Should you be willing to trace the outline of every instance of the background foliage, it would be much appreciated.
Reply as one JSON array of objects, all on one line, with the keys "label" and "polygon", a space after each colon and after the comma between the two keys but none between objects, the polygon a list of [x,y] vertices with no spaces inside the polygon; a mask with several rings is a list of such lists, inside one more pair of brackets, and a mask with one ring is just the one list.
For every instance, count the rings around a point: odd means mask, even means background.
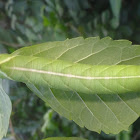
[{"label": "background foliage", "polygon": [[[140,44],[140,28],[139,24],[140,18],[140,1],[138,0],[95,0],[27,0],[0,0],[0,52],[6,52],[10,53],[17,49],[21,47],[43,42],[54,40],[65,40],[63,39],[79,36],[89,37],[90,36],[98,36],[102,37],[109,36],[115,39],[120,39],[124,38],[134,42],[134,44]],[[129,132],[122,132],[116,136],[110,135],[105,135],[104,133],[98,134],[94,132],[89,131],[84,128],[81,128],[74,123],[60,116],[52,110],[42,101],[27,88],[24,84],[20,83],[11,82],[5,81],[5,88],[10,95],[12,101],[13,107],[8,135],[6,139],[9,140],[36,140],[52,136],[76,136],[86,138],[90,140],[127,140],[131,139],[135,140],[140,138],[140,127],[139,129],[140,120],[138,119],[131,127]]]}]

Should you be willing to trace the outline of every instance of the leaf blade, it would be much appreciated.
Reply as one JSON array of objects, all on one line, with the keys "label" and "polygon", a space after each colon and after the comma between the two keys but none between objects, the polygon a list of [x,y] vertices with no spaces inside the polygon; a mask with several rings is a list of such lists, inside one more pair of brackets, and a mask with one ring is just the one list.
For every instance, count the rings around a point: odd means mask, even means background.
[{"label": "leaf blade", "polygon": [[43,140],[85,140],[87,139],[73,137],[54,137],[45,139]]},{"label": "leaf blade", "polygon": [[[98,95],[89,94],[90,96],[88,98],[87,94],[83,94],[79,92],[79,94],[71,92],[73,96],[70,96],[71,94],[67,92],[59,91],[55,91],[55,89],[50,89],[47,87],[43,88],[35,84],[27,84],[30,89],[38,94],[43,100],[48,101],[50,100],[49,105],[56,111],[60,114],[71,120],[74,120],[77,124],[81,126],[97,132],[103,131],[106,133],[113,133],[115,134],[123,130],[127,130],[130,124],[136,120],[140,114],[139,108],[140,104],[140,96],[136,93],[131,94],[127,95],[123,94],[113,95],[102,95],[96,94]],[[89,38],[85,40],[83,38],[79,38],[63,41],[65,42],[59,42],[47,43],[30,47],[25,48],[18,50],[11,55],[16,55],[31,56],[42,57],[46,59],[53,59],[64,60],[69,62],[86,64],[95,65],[134,65],[132,64],[139,65],[140,63],[140,46],[132,46],[130,41],[122,40],[116,41],[112,41],[112,39],[108,37],[101,39],[97,38]],[[90,117],[90,120],[93,119],[92,113],[99,119],[103,121],[103,125],[99,129],[100,124],[97,120],[95,121],[88,121],[87,117]],[[81,98],[87,104],[90,109],[87,108],[81,113],[79,108],[83,107],[84,108],[85,106],[81,100]],[[111,120],[115,120],[109,123],[107,123]],[[44,92],[50,90],[52,92]],[[56,106],[52,103],[55,102]],[[133,60],[137,58],[137,61]],[[106,117],[104,119],[104,113]],[[91,115],[89,112],[92,111]],[[82,118],[82,122],[81,120],[80,116]],[[68,103],[65,101],[69,101]],[[109,118],[109,120],[106,119]]]},{"label": "leaf blade", "polygon": [[9,124],[9,120],[11,112],[11,107],[12,109],[11,104],[11,102],[8,96],[5,92],[2,87],[2,81],[0,78],[0,139],[2,139],[5,135],[6,137],[6,135],[8,128]]}]

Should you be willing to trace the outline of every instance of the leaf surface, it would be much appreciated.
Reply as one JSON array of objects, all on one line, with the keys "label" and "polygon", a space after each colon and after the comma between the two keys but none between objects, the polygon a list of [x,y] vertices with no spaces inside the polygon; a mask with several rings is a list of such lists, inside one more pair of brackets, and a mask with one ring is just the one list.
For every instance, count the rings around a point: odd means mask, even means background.
[{"label": "leaf surface", "polygon": [[[123,130],[127,130],[130,125],[139,117],[140,113],[140,108],[139,110],[140,102],[140,96],[138,93],[130,92],[126,94],[99,94],[85,93],[73,91],[69,91],[59,90],[53,88],[49,88],[48,83],[46,83],[46,86],[42,86],[34,82],[38,81],[36,80],[32,83],[26,82],[27,86],[34,92],[42,99],[46,102],[57,112],[68,119],[73,120],[82,127],[86,126],[85,127],[90,130],[98,132],[103,131],[106,133],[111,133],[116,134]],[[63,60],[68,62],[84,64],[91,65],[140,65],[140,46],[136,45],[132,45],[130,41],[122,40],[112,41],[112,39],[108,37],[101,39],[97,37],[84,39],[81,37],[73,39],[68,39],[64,41],[51,42],[23,48],[16,51],[11,55],[13,57],[17,55],[31,57],[29,60],[32,60],[27,62],[26,66],[33,66],[34,64],[32,58],[35,59],[35,57],[48,59],[55,60]],[[24,73],[24,77],[29,81],[29,74]],[[110,92],[104,84],[103,88],[109,92]],[[124,85],[121,87],[125,89]],[[22,66],[22,62],[20,61],[20,62]]]},{"label": "leaf surface", "polygon": [[54,138],[56,137],[51,137],[53,138],[48,138],[43,140],[85,140],[87,139],[73,137],[59,137],[61,138],[58,137]]},{"label": "leaf surface", "polygon": [[54,138],[56,137],[52,138],[48,138],[43,140],[85,140],[87,139],[73,137],[59,137],[61,138],[58,137]]},{"label": "leaf surface", "polygon": [[12,107],[11,106],[11,102],[8,96],[3,89],[2,85],[2,81],[0,78],[0,139],[2,139],[2,137],[6,135],[8,128],[9,124],[9,120],[11,112]]}]

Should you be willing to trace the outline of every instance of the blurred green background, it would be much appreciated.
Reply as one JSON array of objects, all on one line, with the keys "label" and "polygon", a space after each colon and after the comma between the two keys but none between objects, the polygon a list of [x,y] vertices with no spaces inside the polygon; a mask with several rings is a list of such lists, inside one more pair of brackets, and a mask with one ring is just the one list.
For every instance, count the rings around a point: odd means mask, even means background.
[{"label": "blurred green background", "polygon": [[[140,44],[140,0],[0,0],[0,52],[6,52],[10,53],[21,47],[35,44],[48,41],[63,40],[74,37],[81,36],[85,37],[94,36],[98,36],[102,37],[109,36],[115,39],[127,39],[133,42],[133,44]],[[99,134],[80,127],[73,122],[66,119],[56,113],[50,108],[23,84],[10,81],[5,81],[4,86],[12,101],[13,107],[9,128],[8,134],[5,140],[39,140],[43,138],[54,136],[74,136],[86,138],[90,140],[140,140],[140,118],[129,128],[131,129],[127,132],[122,132],[117,135],[107,135],[103,133]]]}]

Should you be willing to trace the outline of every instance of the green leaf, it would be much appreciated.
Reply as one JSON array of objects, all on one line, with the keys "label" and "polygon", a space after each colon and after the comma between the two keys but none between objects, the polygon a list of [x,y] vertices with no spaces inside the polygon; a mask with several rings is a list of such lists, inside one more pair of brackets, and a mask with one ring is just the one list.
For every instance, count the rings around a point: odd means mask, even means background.
[{"label": "green leaf", "polygon": [[[139,110],[140,103],[139,84],[140,66],[140,46],[136,45],[132,46],[130,41],[124,40],[120,40],[114,41],[108,37],[101,39],[98,37],[93,37],[85,39],[80,37],[73,39],[68,39],[64,41],[50,42],[28,47],[23,48],[16,51],[10,55],[2,55],[0,58],[0,68],[3,72],[0,77],[6,77],[17,81],[21,81],[27,84],[28,87],[47,103],[57,112],[68,119],[73,120],[80,126],[96,132],[104,131],[106,133],[111,133],[116,134],[123,130],[128,130],[128,127],[140,116],[140,108]],[[93,78],[90,83],[89,80],[90,78]],[[69,76],[72,79],[68,79]]]},{"label": "green leaf", "polygon": [[54,138],[48,138],[43,140],[85,140],[87,139],[73,137],[59,137],[61,138],[57,137],[52,137]]},{"label": "green leaf", "polygon": [[111,20],[111,24],[113,28],[117,28],[119,25],[120,16],[120,12],[121,8],[122,0],[110,0],[111,9],[113,14],[113,19]]},{"label": "green leaf", "polygon": [[2,137],[6,135],[8,128],[9,124],[9,120],[11,112],[12,107],[11,106],[11,102],[8,96],[5,92],[2,87],[2,81],[0,78],[0,139],[2,139]]},{"label": "green leaf", "polygon": [[121,5],[122,0],[110,0],[111,9],[113,13],[113,16],[119,18],[120,17],[120,13]]}]

